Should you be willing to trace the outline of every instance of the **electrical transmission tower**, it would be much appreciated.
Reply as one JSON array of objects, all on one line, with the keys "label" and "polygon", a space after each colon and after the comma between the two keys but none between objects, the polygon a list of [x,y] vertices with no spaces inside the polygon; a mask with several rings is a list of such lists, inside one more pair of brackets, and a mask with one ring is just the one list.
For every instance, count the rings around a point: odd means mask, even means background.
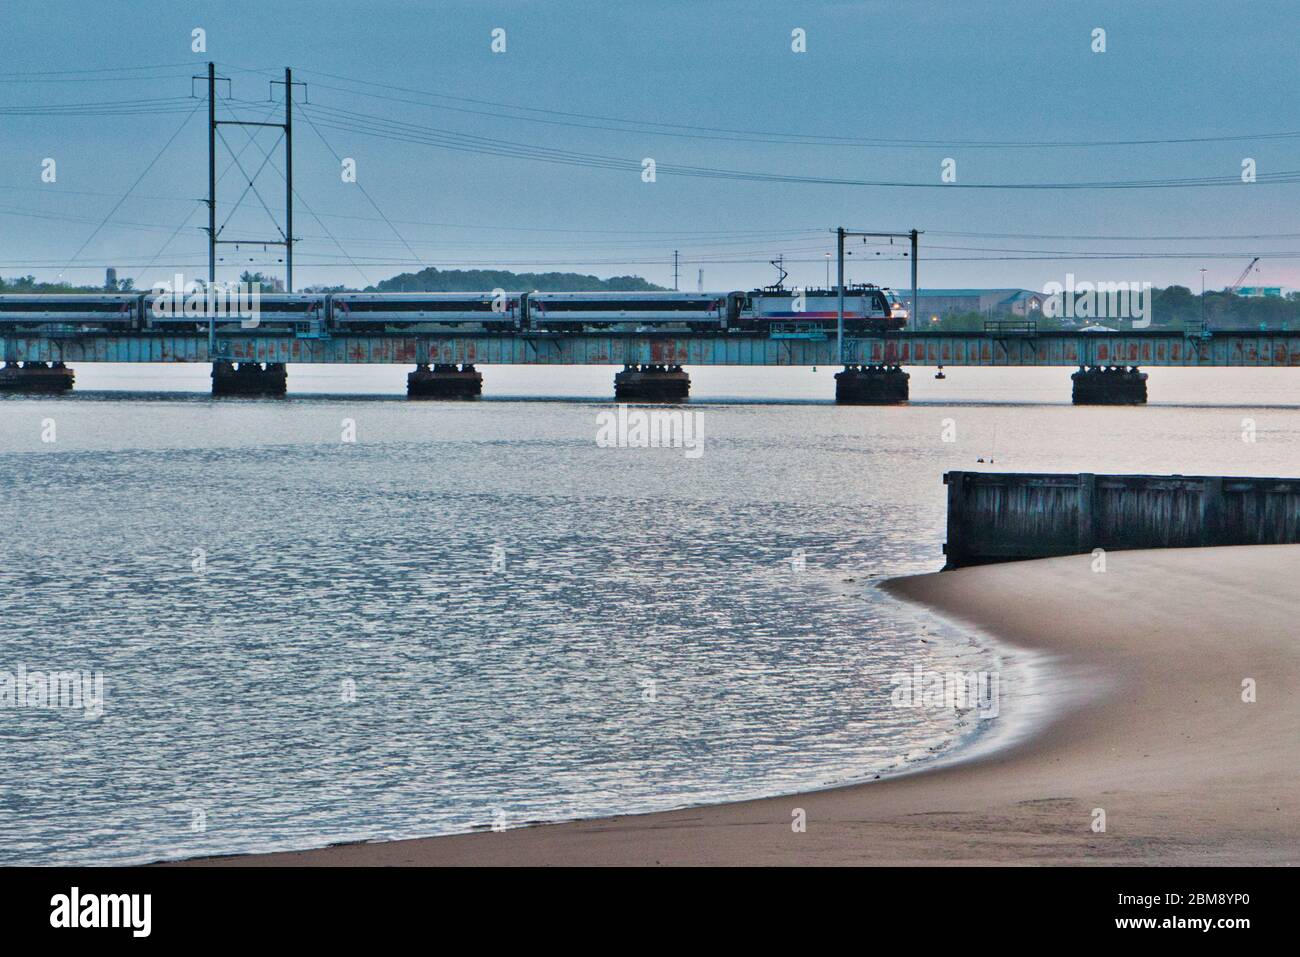
[{"label": "electrical transmission tower", "polygon": [[[208,225],[206,229],[209,248],[208,281],[210,287],[216,282],[217,247],[221,245],[242,245],[281,246],[285,249],[286,291],[293,292],[293,250],[296,239],[293,233],[293,164],[292,141],[293,119],[293,87],[306,85],[292,81],[291,69],[285,67],[284,80],[271,80],[271,86],[283,85],[285,89],[284,122],[251,121],[232,119],[218,119],[216,85],[219,80],[229,83],[229,78],[217,75],[214,63],[209,62],[206,77],[196,76],[207,81],[208,121]],[[284,226],[275,223],[279,239],[235,238],[227,239],[222,236],[223,227],[217,226],[217,140],[224,139],[219,130],[224,126],[280,128],[283,132],[285,163],[285,195]],[[256,173],[250,178],[240,165],[250,189],[257,190],[253,183]]]}]

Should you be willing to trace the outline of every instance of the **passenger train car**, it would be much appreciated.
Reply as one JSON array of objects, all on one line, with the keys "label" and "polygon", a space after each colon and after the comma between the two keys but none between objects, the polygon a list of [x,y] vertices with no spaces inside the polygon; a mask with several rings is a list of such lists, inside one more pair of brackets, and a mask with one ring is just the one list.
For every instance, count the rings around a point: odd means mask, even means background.
[{"label": "passenger train car", "polygon": [[[262,293],[258,298],[256,315],[241,308],[246,302],[218,298],[213,319],[218,330],[259,328],[271,331],[292,331],[300,326],[323,322],[328,318],[329,297],[325,294]],[[166,292],[151,292],[141,295],[139,304],[141,329],[172,331],[207,331],[209,324],[208,316],[186,311],[184,296],[174,297]],[[0,303],[0,317],[4,316],[4,307]]]},{"label": "passenger train car", "polygon": [[[526,331],[542,334],[681,332],[774,336],[797,329],[809,335],[836,331],[839,295],[835,289],[793,290],[773,287],[745,292],[536,292],[344,293],[260,294],[255,319],[229,304],[219,308],[212,324],[220,334],[256,328],[261,332],[301,335],[466,332],[511,334]],[[72,294],[0,294],[0,334],[25,330],[73,333],[87,331],[182,332],[207,331],[210,319],[167,292]],[[845,332],[856,334],[905,328],[908,313],[892,290],[871,285],[846,286],[844,297]]]},{"label": "passenger train car", "polygon": [[538,331],[579,332],[589,329],[617,329],[621,331],[640,331],[649,326],[683,326],[692,331],[714,331],[727,327],[729,293],[629,292],[577,292],[547,293],[535,292],[527,295],[529,327]]},{"label": "passenger train car", "polygon": [[77,294],[0,294],[0,330],[29,328],[37,329],[47,326],[80,327],[129,331],[140,328],[139,294],[131,293]]},{"label": "passenger train car", "polygon": [[516,331],[522,328],[524,293],[467,293],[447,292],[443,293],[335,293],[330,296],[332,326],[342,331],[370,332],[397,331],[455,331],[469,328],[481,331]]}]

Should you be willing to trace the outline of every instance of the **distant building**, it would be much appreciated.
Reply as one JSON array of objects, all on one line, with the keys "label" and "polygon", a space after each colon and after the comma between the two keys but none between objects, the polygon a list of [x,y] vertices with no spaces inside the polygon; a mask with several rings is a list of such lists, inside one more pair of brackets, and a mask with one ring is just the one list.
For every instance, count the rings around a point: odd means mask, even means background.
[{"label": "distant building", "polygon": [[1284,287],[1243,286],[1238,289],[1236,293],[1239,297],[1260,298],[1282,298],[1285,294]]},{"label": "distant building", "polygon": [[[942,316],[951,314],[976,312],[988,315],[1003,313],[1021,316],[1032,316],[1040,312],[1045,296],[1041,292],[1015,288],[989,289],[928,289],[922,288],[917,291],[921,307],[915,312],[919,317]],[[899,292],[909,292],[905,289]]]},{"label": "distant building", "polygon": [[117,275],[115,267],[107,267],[106,272],[105,285],[105,289],[113,290],[117,288]]}]

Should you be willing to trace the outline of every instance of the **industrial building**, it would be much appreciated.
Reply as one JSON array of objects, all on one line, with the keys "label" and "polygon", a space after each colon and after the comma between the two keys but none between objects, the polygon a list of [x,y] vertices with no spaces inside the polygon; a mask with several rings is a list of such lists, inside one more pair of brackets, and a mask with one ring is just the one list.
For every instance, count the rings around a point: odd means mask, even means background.
[{"label": "industrial building", "polygon": [[1007,314],[1032,317],[1040,312],[1045,296],[1042,292],[1017,288],[987,289],[930,289],[922,288],[917,291],[920,305],[915,313],[922,323],[933,317],[941,317],[952,314],[977,312],[988,315]]}]

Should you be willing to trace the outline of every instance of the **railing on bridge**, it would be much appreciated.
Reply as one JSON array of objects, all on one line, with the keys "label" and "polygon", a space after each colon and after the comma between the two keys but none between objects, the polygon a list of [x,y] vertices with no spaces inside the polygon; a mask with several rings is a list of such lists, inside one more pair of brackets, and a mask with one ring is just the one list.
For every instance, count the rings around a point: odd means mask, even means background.
[{"label": "railing on bridge", "polygon": [[986,334],[997,336],[1036,336],[1038,332],[1036,320],[987,320],[984,324],[984,330]]},{"label": "railing on bridge", "polygon": [[294,323],[294,329],[295,337],[299,339],[330,339],[330,332],[323,318],[304,322]]},{"label": "railing on bridge", "polygon": [[207,331],[190,329],[143,332],[32,331],[0,327],[0,362],[57,362],[153,363],[229,361],[316,364],[655,365],[818,366],[841,362],[846,365],[989,366],[1267,366],[1300,368],[1300,331],[1160,329],[1109,332],[1038,329],[1023,321],[967,331],[895,331],[868,333],[857,329],[845,336],[841,353],[833,330],[814,330],[809,323],[791,322],[777,329],[778,336],[740,334],[733,330],[707,335],[697,333],[541,335],[535,333],[399,334],[302,330],[235,329],[220,331],[210,349]]},{"label": "railing on bridge", "polygon": [[826,332],[819,323],[811,322],[786,322],[782,323],[773,323],[770,328],[770,336],[774,339],[800,339],[818,341],[825,341],[828,337]]}]

